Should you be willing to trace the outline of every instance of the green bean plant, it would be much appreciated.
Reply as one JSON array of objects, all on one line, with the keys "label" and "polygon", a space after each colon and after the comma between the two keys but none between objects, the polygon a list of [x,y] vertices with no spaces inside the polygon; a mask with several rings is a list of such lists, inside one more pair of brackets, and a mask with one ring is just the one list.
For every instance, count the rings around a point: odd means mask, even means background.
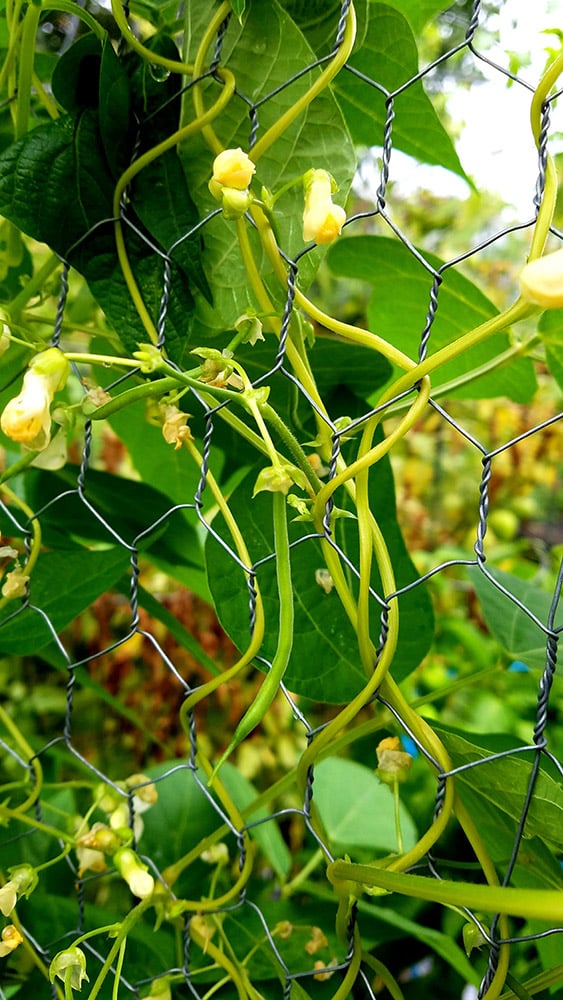
[{"label": "green bean plant", "polygon": [[[390,460],[436,405],[446,409],[460,399],[532,404],[539,374],[554,399],[562,383],[563,266],[552,229],[558,176],[545,144],[545,121],[563,69],[563,54],[553,54],[532,95],[530,140],[539,148],[539,191],[519,290],[501,312],[458,266],[415,248],[394,224],[385,193],[394,148],[470,181],[418,75],[417,37],[449,2],[322,3],[276,0],[170,3],[165,0],[112,1],[111,12],[68,0],[3,0],[0,209],[2,569],[0,646],[4,676],[41,679],[36,715],[8,683],[0,707],[4,761],[0,804],[3,997],[169,997],[308,998],[459,996],[466,985],[486,999],[545,995],[563,979],[554,930],[563,923],[560,864],[563,797],[554,753],[545,754],[545,724],[522,740],[504,732],[476,734],[443,722],[437,706],[461,685],[474,692],[520,662],[535,693],[557,628],[553,566],[537,576],[531,562],[487,570],[488,481],[476,479],[474,548],[453,553],[459,579],[478,596],[492,640],[467,625],[464,676],[421,698],[415,686],[435,632],[431,593],[401,535]],[[177,687],[176,715],[185,754],[180,755],[123,700],[113,679],[127,651],[140,684],[149,646]],[[210,604],[237,652],[225,663],[201,646],[159,595],[179,585]],[[76,628],[108,593],[119,596],[123,627],[94,653]],[[383,145],[381,180],[367,211],[357,212],[352,183],[363,149]],[[370,291],[365,324],[339,319],[334,292],[354,278]],[[273,732],[274,778],[244,774],[258,732]],[[104,751],[107,718],[142,735],[142,750]],[[164,650],[169,637],[200,672],[183,671]],[[58,54],[45,44],[61,20],[71,34]],[[113,666],[102,683],[92,668],[103,646]],[[434,956],[421,987],[413,969],[427,954]],[[107,440],[119,441],[118,460],[108,462]]]}]

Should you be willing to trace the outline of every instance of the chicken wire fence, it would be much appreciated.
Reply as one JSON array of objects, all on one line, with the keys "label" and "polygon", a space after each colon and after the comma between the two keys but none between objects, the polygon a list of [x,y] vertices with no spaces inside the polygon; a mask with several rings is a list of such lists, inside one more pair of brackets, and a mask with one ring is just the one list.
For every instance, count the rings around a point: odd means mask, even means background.
[{"label": "chicken wire fence", "polygon": [[[430,566],[396,589],[368,586],[372,620],[378,619],[375,663],[380,663],[389,640],[390,615],[406,594],[419,594],[428,580],[441,578],[445,588],[456,588],[460,568],[469,567],[491,588],[478,591],[493,600],[505,599],[503,613],[534,624],[544,646],[544,669],[525,675],[529,684],[538,687],[535,723],[523,743],[469,757],[447,768],[383,684],[364,684],[337,728],[330,708],[324,714],[279,682],[288,709],[287,720],[307,749],[287,772],[300,800],[285,805],[288,775],[252,802],[225,777],[210,784],[208,719],[217,712],[217,700],[230,728],[242,714],[242,703],[229,707],[230,696],[241,699],[236,685],[223,694],[215,681],[200,683],[201,672],[179,644],[174,646],[175,619],[185,620],[213,656],[218,653],[225,666],[237,657],[203,607],[194,605],[186,593],[162,601],[170,609],[166,618],[151,617],[146,589],[159,581],[143,572],[143,551],[167,527],[174,534],[179,512],[188,510],[202,537],[212,536],[224,562],[238,566],[238,589],[244,591],[248,613],[245,625],[250,641],[257,623],[257,592],[267,567],[272,574],[277,552],[271,547],[264,555],[254,536],[247,538],[248,561],[210,513],[218,502],[213,484],[217,427],[235,405],[190,384],[186,399],[199,449],[199,475],[194,491],[150,520],[136,510],[138,531],[129,538],[100,499],[94,471],[99,468],[98,414],[85,421],[78,465],[62,484],[58,478],[47,499],[38,496],[35,509],[2,499],[4,535],[23,539],[29,555],[42,524],[49,545],[49,517],[60,504],[83,505],[110,553],[125,553],[129,562],[127,600],[122,582],[118,593],[96,594],[94,627],[81,616],[62,632],[50,610],[50,590],[35,588],[32,574],[24,598],[4,605],[2,631],[11,628],[26,613],[30,629],[39,618],[54,650],[33,677],[45,685],[62,668],[66,672],[65,719],[41,744],[15,735],[20,716],[2,711],[5,785],[2,849],[7,866],[53,855],[52,835],[59,828],[60,856],[47,877],[68,887],[57,912],[48,909],[48,929],[34,930],[33,897],[22,906],[17,926],[43,975],[36,974],[33,996],[63,996],[59,981],[47,982],[44,974],[54,956],[80,940],[88,965],[89,985],[79,975],[72,985],[88,996],[376,996],[388,988],[397,997],[378,960],[369,955],[369,941],[361,945],[365,908],[382,908],[392,887],[376,880],[359,903],[352,891],[345,904],[339,895],[338,869],[330,880],[337,889],[331,898],[328,881],[325,901],[339,901],[340,941],[334,942],[330,962],[319,947],[318,961],[314,930],[299,959],[288,949],[291,922],[278,886],[278,875],[262,858],[273,827],[329,863],[336,861],[315,810],[316,771],[339,734],[347,732],[341,749],[363,735],[369,715],[400,735],[412,755],[420,755],[431,768],[435,782],[435,822],[458,779],[472,771],[484,772],[502,760],[525,760],[529,767],[512,835],[512,849],[498,873],[498,886],[512,885],[513,872],[526,849],[530,811],[545,804],[538,791],[544,765],[559,782],[563,772],[550,743],[550,697],[556,671],[559,626],[557,616],[563,569],[559,570],[546,615],[489,569],[487,529],[496,464],[534,438],[539,462],[551,446],[561,416],[554,411],[535,421],[527,409],[517,434],[492,445],[430,393],[418,416],[434,413],[437,440],[446,424],[458,445],[480,461],[481,477],[473,505],[477,526],[472,553]],[[409,112],[408,92],[462,53],[474,65],[511,80],[514,92],[534,89],[508,67],[495,64],[478,49],[481,3],[473,3],[462,41],[391,92],[377,79],[348,63],[339,72],[354,75],[358,87],[383,96],[387,120],[381,135],[373,135],[372,143],[382,145],[378,183],[367,185],[373,202],[346,223],[346,234],[380,223],[416,261],[426,285],[428,307],[419,338],[417,375],[379,406],[354,415],[344,425],[321,408],[287,358],[291,324],[300,311],[300,274],[315,246],[287,253],[282,242],[278,255],[287,277],[278,341],[269,369],[251,381],[256,391],[285,379],[300,406],[325,425],[333,448],[323,479],[325,485],[339,477],[343,447],[390,410],[398,444],[404,435],[399,422],[423,387],[425,360],[432,356],[434,322],[440,314],[441,286],[450,269],[520,232],[533,231],[546,187],[550,118],[557,93],[542,99],[536,191],[530,191],[530,217],[487,236],[479,243],[441,265],[417,249],[387,206],[388,183],[393,179],[394,132]],[[126,953],[113,923],[105,938],[89,933],[103,924],[111,886],[116,886],[111,851],[101,864],[84,860],[101,842],[86,837],[77,819],[82,854],[76,849],[76,833],[60,821],[69,803],[53,796],[38,776],[64,774],[67,786],[77,789],[99,783],[98,806],[119,812],[132,846],[155,885],[155,915],[138,916],[145,894],[131,911],[137,915]],[[545,928],[519,923],[510,930],[502,913],[473,901],[460,908],[488,951],[488,966],[475,996],[497,997],[499,965],[510,945],[531,945],[563,931],[545,912]],[[166,352],[174,253],[180,243],[200,237],[204,244],[222,210],[216,207],[164,251],[133,220],[134,192],[126,188],[121,195],[119,218],[125,230],[133,230],[161,266],[160,306],[156,317],[157,349]],[[303,518],[289,542],[290,563],[298,550],[309,550],[313,571],[319,557],[311,547],[322,539],[351,581],[360,581],[366,567],[362,564],[362,538],[354,559],[340,543],[336,529],[341,495],[328,491],[320,530]],[[250,153],[265,132],[262,121],[269,102],[307,73],[314,79],[339,54],[351,14],[349,1],[334,13],[333,44],[327,54],[267,93],[259,88],[258,97],[239,90],[235,82],[235,99],[245,106]],[[227,46],[236,18],[226,15],[215,34],[209,62],[181,91],[186,96],[197,81],[223,87],[231,49]],[[441,859],[439,845],[432,842],[406,870],[438,880],[451,878],[452,862]],[[65,330],[70,263],[77,247],[62,262],[60,294],[51,345],[69,350]],[[133,702],[122,692],[128,676],[120,670],[131,651],[146,665],[144,680]],[[135,775],[127,783],[100,741],[111,739],[113,748],[121,733]],[[104,382],[102,406],[138,384],[142,368]],[[23,971],[6,972],[0,996],[27,995]],[[177,844],[179,825],[185,825],[190,846],[174,857],[161,848],[167,838]],[[130,705],[150,698],[154,717],[140,728]],[[245,951],[218,944],[218,928],[228,937],[230,925],[244,938]],[[167,809],[156,839],[148,807],[156,797]],[[260,645],[248,660],[271,672],[274,657]],[[490,869],[477,852],[475,886],[492,882]],[[163,724],[161,710],[167,699],[184,725],[184,743],[177,720]],[[72,360],[77,383],[86,392],[88,367]],[[81,691],[88,692],[87,711],[95,715],[85,738]],[[191,869],[197,874],[188,882],[193,899],[181,888],[182,873]],[[150,748],[161,763],[142,774]],[[86,231],[84,247],[112,217]],[[409,955],[403,957],[403,985],[408,996]],[[168,925],[173,945],[157,943]],[[118,607],[120,636],[110,622]],[[112,470],[111,448],[106,445],[104,462]],[[127,459],[119,445],[114,465]],[[61,577],[51,579],[51,593],[61,586]],[[338,802],[342,790],[335,785],[329,793]],[[329,573],[315,583],[332,587]],[[171,379],[183,366],[170,362]],[[339,876],[355,879],[352,865]],[[365,886],[365,865],[355,878]],[[105,558],[103,543],[91,556]],[[305,894],[308,865],[301,866]],[[210,886],[206,865],[217,873]],[[205,812],[207,825],[202,833],[200,815]],[[380,816],[371,815],[374,832]]]}]

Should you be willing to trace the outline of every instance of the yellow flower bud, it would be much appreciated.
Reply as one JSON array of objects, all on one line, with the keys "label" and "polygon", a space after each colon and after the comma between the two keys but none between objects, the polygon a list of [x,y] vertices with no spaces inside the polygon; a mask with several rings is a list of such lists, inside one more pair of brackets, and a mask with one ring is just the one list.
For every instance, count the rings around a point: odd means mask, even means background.
[{"label": "yellow flower bud", "polygon": [[123,878],[127,883],[133,895],[141,899],[151,896],[154,890],[154,879],[150,874],[146,865],[142,864],[135,852],[128,848],[122,848],[114,855],[114,862],[117,869]]},{"label": "yellow flower bud", "polygon": [[314,169],[304,175],[305,201],[305,207],[303,215],[303,238],[305,242],[313,241],[319,244],[326,244],[331,242],[339,235],[346,220],[345,209],[332,203],[333,183],[332,178],[326,170]]},{"label": "yellow flower bud", "polygon": [[215,189],[230,188],[243,191],[249,187],[256,169],[255,165],[248,155],[239,147],[235,149],[226,149],[215,158],[213,165],[212,183]]},{"label": "yellow flower bud", "polygon": [[523,269],[520,276],[520,287],[523,298],[530,302],[545,308],[563,308],[563,249],[555,252],[529,262]]}]

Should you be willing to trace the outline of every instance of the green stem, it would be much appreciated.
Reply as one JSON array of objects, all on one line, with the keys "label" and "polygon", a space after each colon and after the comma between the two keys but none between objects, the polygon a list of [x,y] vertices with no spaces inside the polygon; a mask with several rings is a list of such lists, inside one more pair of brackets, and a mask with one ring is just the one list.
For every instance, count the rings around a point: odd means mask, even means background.
[{"label": "green stem", "polygon": [[323,861],[324,855],[319,847],[312,855],[308,861],[300,870],[294,878],[283,886],[281,894],[283,898],[289,898],[294,892],[300,888],[303,883],[308,877],[319,865]]},{"label": "green stem", "polygon": [[102,43],[108,37],[108,33],[98,21],[86,10],[82,8],[73,0],[43,0],[40,6],[42,10],[57,10],[77,17],[85,23],[98,38]]},{"label": "green stem", "polygon": [[[519,357],[526,357],[541,341],[540,335],[535,334],[525,341],[513,345],[505,351],[474,369],[444,383],[432,386],[431,396],[433,400],[450,395],[460,389],[508,364]],[[385,412],[385,417],[392,417],[406,410],[411,405],[408,398],[388,407]]]},{"label": "green stem", "polygon": [[2,485],[21,472],[23,472],[33,461],[39,452],[33,451],[26,451],[18,460],[6,469],[0,476],[0,485]]},{"label": "green stem", "polygon": [[25,135],[28,129],[31,100],[32,79],[35,51],[36,36],[41,12],[41,7],[30,2],[24,16],[20,49],[20,58],[18,74],[17,104],[15,126],[15,140],[17,141]]},{"label": "green stem", "polygon": [[182,75],[191,76],[193,69],[193,65],[168,58],[152,51],[142,44],[131,29],[126,18],[121,0],[111,0],[112,12],[116,23],[123,37],[134,51],[135,51],[150,65],[162,66],[171,73],[177,73]]},{"label": "green stem", "polygon": [[316,493],[323,485],[321,481],[314,472],[301,446],[293,434],[274,408],[269,403],[265,403],[260,406],[263,416],[286,446],[289,452],[297,465],[304,473],[314,493]]},{"label": "green stem", "polygon": [[341,860],[328,864],[327,872],[330,882],[349,881],[357,883],[359,893],[369,889],[380,889],[384,893],[395,892],[415,898],[447,905],[463,906],[488,912],[558,923],[563,922],[563,894],[556,890],[524,889],[441,880],[382,869],[363,864],[355,864]]},{"label": "green stem", "polygon": [[89,415],[89,419],[96,420],[106,419],[122,409],[141,400],[162,395],[176,388],[178,384],[178,379],[174,377],[166,377],[153,381],[148,381],[125,391],[109,401],[96,408]]},{"label": "green stem", "polygon": [[362,956],[362,961],[376,973],[378,977],[382,980],[393,1000],[404,1000],[404,996],[397,982],[385,965],[379,960],[363,949]]},{"label": "green stem", "polygon": [[121,975],[123,967],[127,942],[127,938],[124,937],[120,947],[116,964],[112,993],[112,1000],[119,1000],[119,989],[121,981]]}]

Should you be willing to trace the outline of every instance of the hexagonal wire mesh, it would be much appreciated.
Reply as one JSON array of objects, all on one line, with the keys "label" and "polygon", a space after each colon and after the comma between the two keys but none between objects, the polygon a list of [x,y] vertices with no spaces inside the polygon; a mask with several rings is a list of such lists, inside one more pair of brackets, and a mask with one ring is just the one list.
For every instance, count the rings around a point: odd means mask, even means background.
[{"label": "hexagonal wire mesh", "polygon": [[[351,903],[345,916],[345,941],[333,962],[326,968],[322,961],[313,967],[312,956],[306,968],[294,964],[284,948],[283,903],[277,895],[275,873],[265,870],[249,884],[250,876],[260,874],[255,862],[254,839],[281,823],[286,831],[298,824],[304,828],[303,837],[319,851],[319,856],[329,862],[335,860],[314,812],[315,781],[321,734],[329,732],[334,740],[337,730],[327,721],[318,722],[317,712],[311,712],[314,723],[308,717],[309,709],[281,683],[295,726],[302,731],[308,749],[290,780],[296,780],[301,790],[301,802],[265,812],[264,804],[280,798],[282,789],[275,785],[254,802],[242,801],[228,781],[229,795],[220,784],[213,793],[208,786],[209,774],[202,763],[201,741],[206,746],[205,730],[197,720],[203,703],[211,697],[218,684],[194,685],[190,682],[191,673],[176,646],[172,652],[167,631],[142,614],[139,607],[150,608],[140,596],[140,556],[147,539],[172,522],[179,510],[191,510],[205,536],[212,536],[221,547],[224,559],[233,561],[240,569],[240,586],[245,585],[248,593],[248,628],[251,636],[255,626],[257,610],[257,583],[262,577],[263,567],[276,559],[273,551],[253,561],[245,561],[236,545],[225,539],[208,515],[214,457],[212,449],[218,420],[232,405],[229,399],[213,404],[205,394],[192,386],[189,393],[190,409],[198,408],[198,416],[203,423],[199,480],[193,494],[166,509],[151,524],[139,519],[139,531],[134,538],[124,538],[118,517],[113,518],[101,502],[99,492],[93,488],[91,464],[94,421],[86,421],[81,459],[73,483],[69,480],[36,510],[24,516],[9,502],[2,502],[3,514],[14,527],[14,535],[23,536],[30,553],[36,527],[47,521],[52,506],[71,501],[83,506],[102,527],[101,533],[114,549],[126,554],[129,562],[129,606],[122,602],[120,612],[123,635],[116,639],[109,629],[104,630],[100,615],[96,620],[102,634],[94,653],[85,651],[87,644],[82,642],[82,652],[78,657],[67,631],[60,638],[57,625],[51,620],[47,593],[37,597],[32,577],[26,597],[15,609],[9,604],[2,626],[6,629],[25,612],[40,618],[49,632],[56,654],[52,658],[52,668],[45,664],[43,670],[64,669],[67,675],[64,723],[58,732],[33,750],[9,734],[2,741],[3,750],[11,761],[9,772],[25,776],[30,788],[29,806],[5,821],[3,850],[12,858],[14,847],[23,861],[30,856],[27,844],[42,840],[41,825],[56,826],[57,811],[68,808],[63,799],[35,797],[33,791],[39,769],[54,773],[59,762],[71,782],[99,780],[116,803],[126,804],[126,816],[122,818],[133,832],[133,847],[139,830],[137,813],[142,807],[142,790],[147,780],[140,776],[126,787],[118,783],[121,775],[111,770],[111,760],[103,768],[82,740],[75,740],[75,717],[81,689],[89,691],[91,699],[101,698],[90,736],[96,741],[96,723],[102,735],[104,711],[113,711],[121,696],[118,684],[113,689],[110,682],[118,668],[118,660],[110,658],[137,638],[144,643],[145,656],[158,679],[149,689],[149,696],[155,699],[158,684],[175,687],[177,703],[184,702],[182,710],[189,739],[189,757],[178,762],[156,732],[148,734],[137,729],[136,717],[125,709],[119,717],[127,728],[127,738],[131,743],[148,741],[163,757],[163,762],[150,775],[162,798],[168,785],[167,810],[171,838],[176,835],[175,824],[205,809],[212,817],[205,832],[194,836],[192,848],[175,859],[158,848],[158,840],[140,837],[141,858],[162,890],[163,910],[176,936],[176,949],[162,945],[160,959],[151,953],[145,977],[130,977],[122,953],[110,943],[102,945],[87,937],[83,943],[91,982],[109,969],[107,982],[123,996],[157,995],[157,988],[168,978],[179,995],[198,997],[211,996],[220,981],[231,984],[239,996],[262,996],[251,983],[253,965],[237,964],[237,955],[213,944],[213,918],[218,926],[229,918],[237,921],[244,931],[248,948],[260,938],[262,949],[269,951],[270,971],[265,977],[263,968],[255,969],[256,981],[268,980],[269,996],[298,997],[300,988],[320,990],[314,977],[326,974],[332,977],[323,987],[323,996],[376,996],[373,973],[382,970],[361,951],[361,920],[363,911],[377,902]],[[369,589],[371,601],[380,617],[377,663],[384,654],[389,634],[389,614],[400,596],[420,588],[429,578],[442,577],[446,587],[455,585],[451,571],[458,567],[470,567],[491,585],[489,594],[504,595],[506,613],[515,608],[537,626],[545,645],[545,665],[538,684],[536,721],[526,743],[476,755],[448,768],[435,756],[413,728],[411,721],[381,687],[369,682],[360,692],[347,722],[354,735],[354,719],[361,708],[371,704],[375,712],[387,711],[386,720],[395,719],[397,731],[407,737],[412,751],[425,757],[434,772],[436,785],[435,818],[439,817],[456,778],[475,768],[484,770],[507,758],[528,761],[526,790],[519,807],[519,818],[515,825],[511,852],[499,874],[498,884],[506,887],[510,884],[528,832],[527,825],[545,762],[560,778],[563,770],[549,746],[549,706],[556,666],[558,637],[557,612],[563,575],[560,569],[546,616],[505,586],[501,575],[490,571],[487,561],[487,535],[491,481],[497,461],[528,438],[540,439],[552,431],[561,414],[552,413],[533,426],[527,426],[510,439],[491,447],[481,441],[430,393],[425,407],[456,432],[464,449],[472,449],[480,458],[482,469],[475,512],[478,523],[473,555],[466,558],[455,557],[439,563],[395,591]],[[419,391],[425,374],[424,362],[429,357],[435,320],[440,311],[440,289],[446,272],[468,258],[477,255],[517,230],[532,230],[544,196],[551,108],[557,95],[548,96],[542,104],[538,175],[535,195],[529,199],[536,211],[528,220],[490,234],[478,245],[444,263],[433,263],[413,245],[386,207],[387,186],[392,175],[394,135],[401,112],[408,111],[408,94],[413,87],[462,51],[477,62],[483,61],[499,75],[511,79],[515,88],[530,88],[528,84],[504,67],[493,63],[480,53],[475,41],[480,19],[480,3],[476,0],[468,22],[464,40],[393,91],[387,90],[379,80],[349,65],[340,71],[353,73],[359,85],[367,91],[373,88],[385,97],[386,120],[382,137],[373,135],[373,144],[381,140],[382,151],[379,183],[372,206],[346,222],[347,234],[366,219],[382,221],[419,264],[426,283],[429,304],[424,326],[419,339],[417,377],[405,378],[393,396],[377,409],[362,413],[344,427],[321,410],[287,360],[287,347],[291,321],[299,308],[297,297],[300,269],[313,247],[309,246],[301,253],[290,257],[281,246],[280,257],[287,274],[287,294],[281,322],[277,352],[269,371],[254,380],[252,387],[269,386],[274,377],[285,379],[297,390],[301,404],[310,408],[328,427],[332,442],[332,452],[326,482],[330,484],[339,474],[343,442],[354,430],[363,431],[371,418],[392,406],[398,415]],[[103,884],[113,875],[106,868],[86,870],[64,846],[73,839],[65,836],[61,825],[61,857],[54,871],[65,871],[61,878],[71,877],[70,902],[56,917],[53,912],[53,934],[39,941],[22,914],[23,932],[37,958],[48,964],[54,954],[103,922]],[[563,928],[551,926],[535,932],[526,927],[518,934],[507,935],[506,925],[499,913],[487,924],[478,905],[469,905],[462,910],[482,936],[482,942],[489,950],[488,968],[480,987],[479,996],[487,996],[508,944],[535,940],[561,932]],[[222,840],[228,841],[232,864],[230,889],[213,900],[206,881],[201,897],[186,901],[180,875],[195,864],[199,875],[187,883],[191,892],[195,892],[202,878],[200,856]],[[334,493],[328,490],[321,531],[305,530],[290,542],[291,551],[322,538],[333,550],[351,578],[359,579],[362,571],[359,562],[352,561],[337,539],[334,529],[335,520]],[[181,241],[177,241],[164,252],[151,244],[144,232],[136,231],[138,235],[162,261],[162,291],[157,325],[157,348],[165,351],[167,342],[167,318],[170,302],[173,253]],[[251,151],[263,134],[262,113],[267,104],[281,89],[277,88],[254,99],[237,90],[237,98],[246,105],[248,114],[248,147]],[[231,22],[228,16],[218,30],[211,62],[198,79],[211,80],[222,86],[221,70],[229,68],[229,58],[223,56]],[[350,0],[345,0],[334,25],[334,44],[330,53],[307,68],[307,72],[313,72],[331,61],[341,48],[350,12]],[[426,852],[408,869],[442,880],[451,863],[439,860],[434,847]],[[59,303],[52,340],[53,347],[61,344],[67,299],[69,264],[63,262]],[[139,372],[136,368],[105,387],[108,393],[120,393],[137,381]],[[220,210],[208,214],[182,237],[182,241],[205,234]],[[107,685],[92,683],[89,666],[104,662],[111,663],[106,677]],[[131,191],[122,195],[120,217],[122,225],[132,227],[134,222],[128,217]],[[254,657],[267,670],[272,669],[272,661],[260,648]],[[0,997],[7,998],[15,994],[13,983],[0,988]],[[136,947],[155,949],[144,935]],[[47,994],[57,995],[57,984],[44,987]],[[395,111],[399,95],[406,95],[400,112]],[[82,383],[82,369],[75,364],[75,372]],[[283,86],[289,88],[297,77],[291,77]],[[485,871],[486,881],[491,881],[491,871]],[[535,684],[534,675],[529,673],[530,684]],[[168,624],[173,632],[174,624],[171,616]],[[180,806],[180,812],[174,810],[174,801]],[[150,830],[150,813],[145,819]],[[338,797],[338,787],[331,792]]]}]

